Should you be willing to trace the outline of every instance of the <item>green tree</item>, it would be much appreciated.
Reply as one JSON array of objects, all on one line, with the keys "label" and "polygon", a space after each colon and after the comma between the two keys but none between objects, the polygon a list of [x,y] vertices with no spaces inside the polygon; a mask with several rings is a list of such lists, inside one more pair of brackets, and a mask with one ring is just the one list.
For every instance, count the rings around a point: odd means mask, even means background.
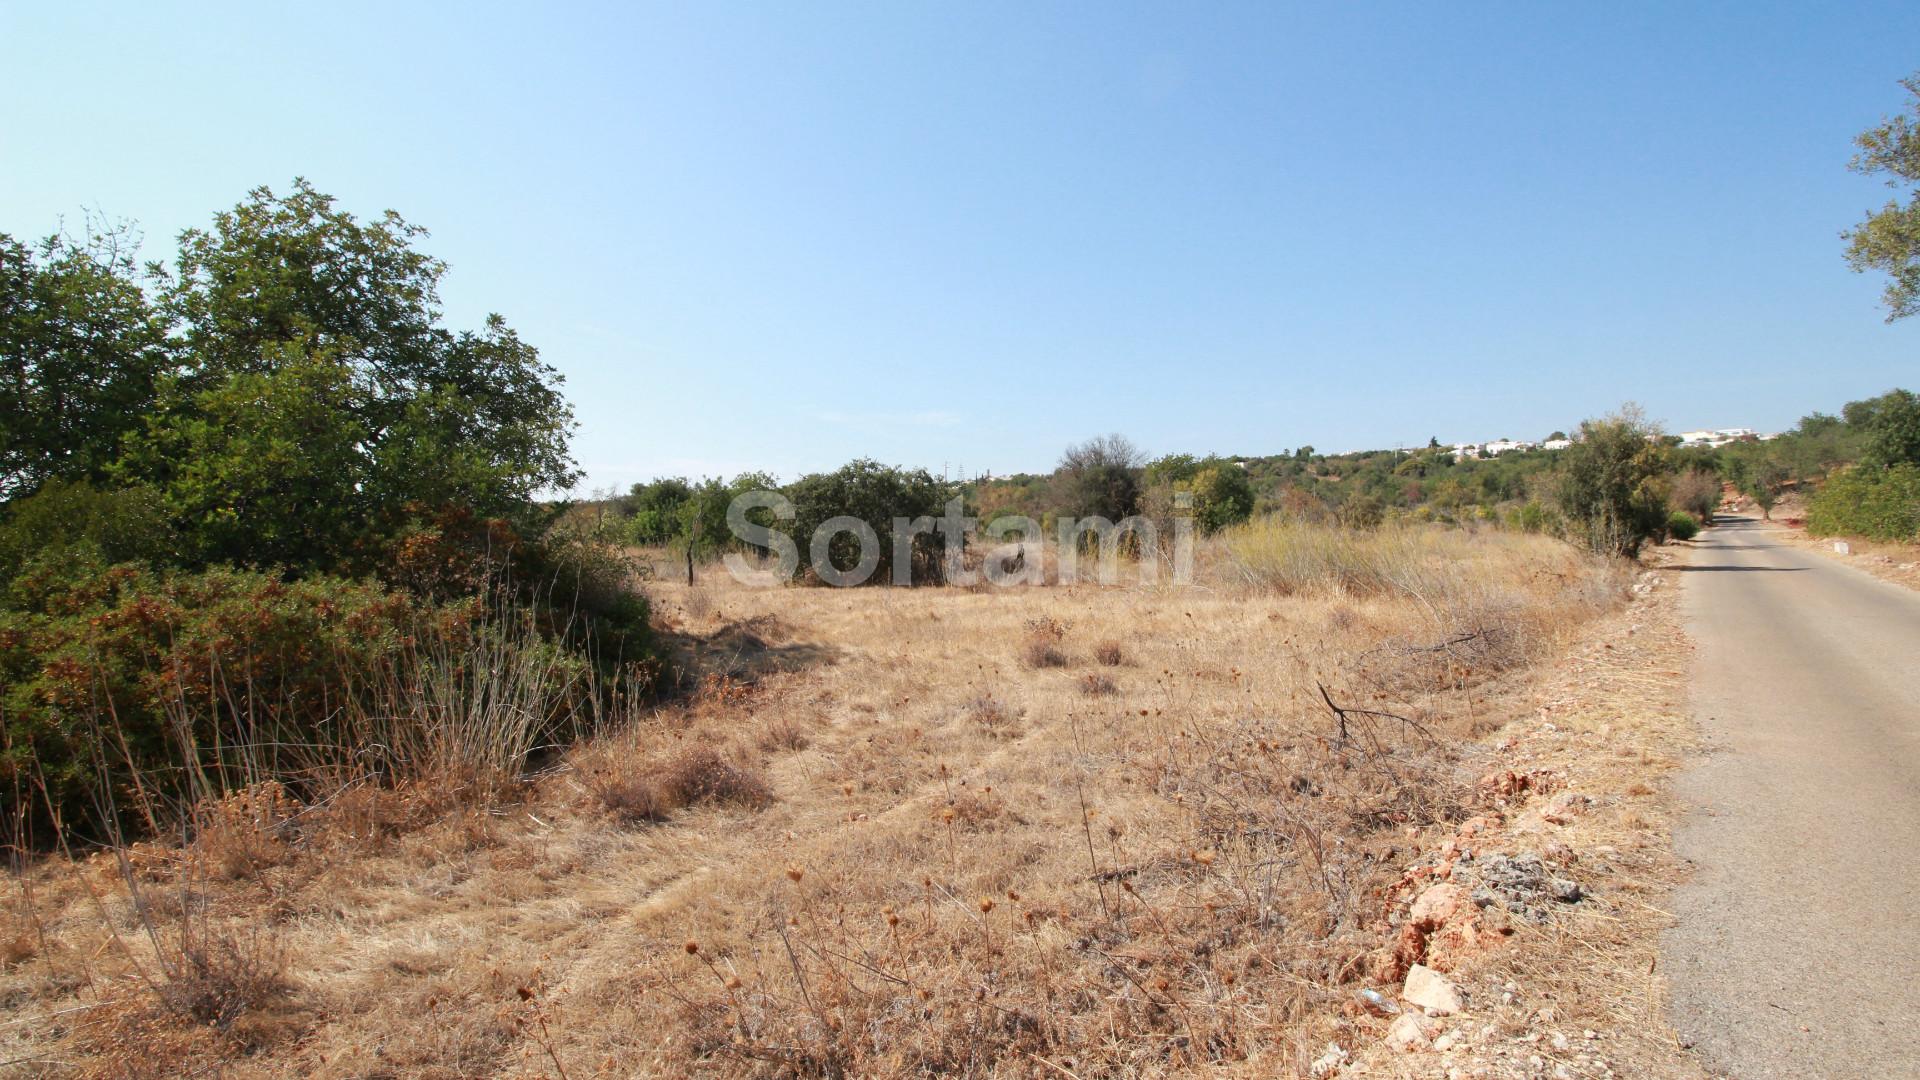
[{"label": "green tree", "polygon": [[[802,559],[810,563],[811,545],[825,523],[834,517],[850,517],[866,522],[878,539],[878,566],[869,584],[888,584],[894,577],[894,518],[940,518],[946,502],[958,489],[933,477],[925,470],[884,466],[861,458],[831,473],[807,475],[784,490],[795,506],[795,519],[786,528],[799,546]],[[939,569],[941,539],[936,533],[915,536],[908,551],[907,581],[933,581]],[[852,571],[860,562],[860,538],[844,530],[827,539],[826,558],[838,571]],[[725,503],[720,503],[720,535],[727,535],[724,523]]]},{"label": "green tree", "polygon": [[1920,190],[1913,187],[1920,184],[1920,74],[1901,81],[1911,98],[1905,111],[1856,136],[1857,151],[1848,168],[1863,175],[1883,177],[1888,187],[1906,191],[1906,202],[1893,198],[1842,237],[1847,241],[1846,259],[1854,272],[1882,271],[1891,277],[1883,296],[1889,322],[1920,311]]},{"label": "green tree", "polygon": [[207,558],[329,568],[398,534],[409,519],[446,507],[529,523],[540,492],[568,487],[579,477],[566,448],[573,414],[558,389],[561,378],[496,315],[479,332],[454,332],[441,326],[437,286],[446,267],[413,247],[424,232],[392,212],[364,224],[301,179],[284,198],[263,187],[204,229],[186,231],[172,272],[152,268],[162,282],[161,307],[175,323],[183,361],[163,385],[158,407],[121,472],[125,478],[153,483],[194,531]]},{"label": "green tree", "polygon": [[1895,389],[1877,397],[1849,403],[1842,409],[1846,423],[1860,432],[1862,441],[1861,462],[1866,465],[1884,467],[1899,464],[1920,464],[1920,396],[1903,389]]},{"label": "green tree", "polygon": [[371,464],[364,451],[369,433],[358,417],[364,390],[356,385],[351,368],[305,341],[262,346],[271,359],[259,372],[236,373],[197,392],[180,383],[166,388],[167,406],[150,416],[147,429],[131,437],[123,468],[130,475],[163,477],[160,492],[170,514],[188,538],[194,562],[313,567],[340,564],[369,541],[368,525],[376,510]]},{"label": "green tree", "polygon": [[1163,531],[1171,528],[1171,519],[1179,513],[1177,497],[1183,493],[1191,498],[1187,508],[1199,529],[1208,534],[1249,519],[1253,511],[1255,499],[1248,472],[1235,461],[1211,455],[1203,459],[1190,454],[1173,454],[1157,459],[1146,466],[1143,472],[1143,489],[1139,504],[1140,511],[1155,519]]},{"label": "green tree", "polygon": [[1790,475],[1785,465],[1771,455],[1763,454],[1755,457],[1743,472],[1739,490],[1751,498],[1763,510],[1763,519],[1770,520],[1772,508],[1776,505]]},{"label": "green tree", "polygon": [[684,477],[659,478],[647,483],[635,484],[622,502],[624,512],[629,515],[626,530],[627,538],[632,542],[645,545],[666,544],[680,535],[683,509],[694,496],[694,485]]},{"label": "green tree", "polygon": [[1633,557],[1645,541],[1664,531],[1667,515],[1662,480],[1667,468],[1656,440],[1659,432],[1631,405],[1603,419],[1582,421],[1579,438],[1556,456],[1560,467],[1555,500],[1579,539],[1597,553]]},{"label": "green tree", "polygon": [[170,362],[164,318],[150,304],[139,283],[127,229],[91,233],[81,241],[53,236],[32,249],[0,234],[0,499],[17,498],[54,477],[95,481],[103,478],[127,432],[136,427],[154,395],[156,381]]}]

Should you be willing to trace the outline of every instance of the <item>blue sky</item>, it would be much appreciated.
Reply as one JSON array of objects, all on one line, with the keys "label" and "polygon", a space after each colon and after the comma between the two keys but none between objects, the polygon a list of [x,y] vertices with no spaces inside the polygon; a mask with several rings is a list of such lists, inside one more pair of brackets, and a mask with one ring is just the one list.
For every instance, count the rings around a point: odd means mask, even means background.
[{"label": "blue sky", "polygon": [[1896,80],[1920,68],[1920,7],[1909,4],[1330,5],[718,5],[201,6],[12,4],[0,16],[10,98],[0,110],[0,231],[37,237],[87,207],[141,222],[150,258],[251,187],[303,175],[363,215],[391,207],[433,231],[426,248],[452,264],[443,297],[455,327],[498,311],[564,373],[581,425],[574,448],[593,485],[763,467],[790,476],[862,457],[971,472],[1049,468],[1068,441],[1119,430],[1150,451],[1256,453],[1543,435],[1633,399],[1670,426],[1785,427],[1805,412],[1919,381],[1920,323],[1883,325],[1878,280],[1847,271],[1838,234],[1891,193],[1844,168],[1853,134],[1903,106]]}]

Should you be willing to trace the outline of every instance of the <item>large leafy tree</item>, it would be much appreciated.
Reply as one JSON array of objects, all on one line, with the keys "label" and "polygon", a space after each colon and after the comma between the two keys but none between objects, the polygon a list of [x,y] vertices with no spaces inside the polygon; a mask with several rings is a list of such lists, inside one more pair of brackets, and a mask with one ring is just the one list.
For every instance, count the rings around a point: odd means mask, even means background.
[{"label": "large leafy tree", "polygon": [[562,378],[495,315],[477,332],[444,328],[437,287],[446,267],[414,246],[426,233],[392,212],[361,222],[301,179],[285,197],[261,187],[206,228],[186,231],[172,269],[155,266],[162,310],[172,321],[183,362],[159,386],[158,406],[122,469],[126,476],[154,484],[202,541],[206,558],[319,566],[339,562],[397,532],[409,516],[450,506],[489,517],[528,512],[538,492],[570,486],[578,476],[567,449],[573,414],[558,388]]},{"label": "large leafy tree", "polygon": [[1920,74],[1901,81],[1912,98],[1905,111],[1860,134],[1855,140],[1859,150],[1848,167],[1862,174],[1882,177],[1890,188],[1907,191],[1905,203],[1893,198],[1843,237],[1848,243],[1846,258],[1856,273],[1879,269],[1891,277],[1883,295],[1889,322],[1920,311]]},{"label": "large leafy tree", "polygon": [[1842,409],[1846,424],[1862,433],[1864,440],[1863,463],[1882,467],[1900,464],[1920,464],[1920,396],[1903,389],[1895,389],[1876,397],[1849,403]]},{"label": "large leafy tree", "polygon": [[128,231],[109,228],[77,240],[57,235],[32,247],[0,234],[0,501],[30,494],[50,479],[89,480],[102,477],[118,452],[123,436],[138,425],[170,357],[164,321],[141,288]]},{"label": "large leafy tree", "polygon": [[305,340],[262,345],[262,370],[235,373],[202,390],[171,389],[169,408],[153,416],[148,429],[130,437],[125,469],[166,478],[161,490],[168,513],[191,543],[188,553],[197,561],[313,567],[342,565],[377,539],[369,525],[379,510],[366,448],[369,431],[358,418],[367,395],[353,383],[351,368],[327,352]]}]

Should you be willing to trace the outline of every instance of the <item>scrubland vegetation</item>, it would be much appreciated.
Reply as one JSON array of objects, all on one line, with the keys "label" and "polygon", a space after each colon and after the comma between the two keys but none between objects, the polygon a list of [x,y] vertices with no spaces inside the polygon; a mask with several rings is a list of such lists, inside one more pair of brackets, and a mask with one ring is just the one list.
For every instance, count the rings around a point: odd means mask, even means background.
[{"label": "scrubland vegetation", "polygon": [[[76,1062],[95,1075],[175,1075],[203,1068],[314,1075],[863,1075],[944,1071],[1095,1075],[1244,1061],[1292,1070],[1316,1053],[1354,985],[1395,977],[1380,897],[1406,830],[1453,825],[1476,812],[1473,739],[1506,716],[1505,681],[1563,648],[1585,619],[1621,601],[1622,572],[1555,540],[1502,532],[1274,524],[1231,528],[1202,547],[1202,588],[748,589],[703,571],[701,584],[655,583],[662,632],[697,688],[666,702],[632,699],[511,785],[453,784],[472,770],[381,781],[367,773],[301,795],[267,777],[195,808],[185,831],[89,856],[40,860],[19,870],[5,934],[14,951],[1,980],[22,1021],[5,1033],[10,1054]],[[388,705],[447,740],[528,717],[552,675],[496,659],[449,666],[448,694]]]},{"label": "scrubland vegetation", "polygon": [[[0,459],[0,813],[13,870],[0,927],[0,1059],[32,1072],[90,1075],[847,1075],[961,1073],[1112,1075],[1218,1065],[1300,1072],[1361,984],[1395,981],[1423,952],[1394,939],[1401,845],[1486,812],[1477,739],[1527,707],[1518,688],[1624,597],[1632,557],[1709,522],[1729,483],[1767,506],[1784,486],[1822,484],[1808,511],[1815,528],[1911,536],[1918,405],[1902,390],[1805,421],[1787,438],[1708,451],[1678,450],[1633,409],[1582,424],[1568,449],[1461,461],[1446,451],[1149,458],[1120,435],[1071,445],[1052,474],[958,483],[868,460],[799,478],[663,479],[583,503],[547,501],[577,480],[559,377],[496,316],[477,332],[444,328],[435,294],[444,269],[397,214],[363,223],[302,182],[284,197],[263,189],[182,238],[172,266],[138,265],[121,228],[28,246],[0,237],[5,427]],[[711,563],[754,548],[728,522],[736,497],[768,490],[789,501],[792,519],[747,514],[807,541],[824,523],[966,516],[1144,520],[1114,552],[1135,571],[1170,559],[1176,522],[1197,537],[1191,581],[1135,574],[1115,588],[1075,584],[1043,550],[1025,588],[946,583],[990,545],[926,532],[880,550],[878,581],[942,587],[827,589],[819,566],[789,588],[747,589]],[[858,538],[841,532],[820,546],[830,570],[859,560]]]}]

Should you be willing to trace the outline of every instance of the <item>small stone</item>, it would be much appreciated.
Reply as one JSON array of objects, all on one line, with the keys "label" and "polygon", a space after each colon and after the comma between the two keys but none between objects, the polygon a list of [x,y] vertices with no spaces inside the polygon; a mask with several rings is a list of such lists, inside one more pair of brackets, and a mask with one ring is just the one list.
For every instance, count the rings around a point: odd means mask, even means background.
[{"label": "small stone", "polygon": [[1455,985],[1442,974],[1422,964],[1415,963],[1410,969],[1406,977],[1401,996],[1407,1001],[1426,1010],[1432,1015],[1449,1015],[1459,1012],[1464,1006],[1461,993]]},{"label": "small stone", "polygon": [[1388,1047],[1399,1052],[1410,1052],[1427,1049],[1430,1045],[1427,1032],[1430,1022],[1412,1013],[1403,1013],[1390,1025],[1385,1038]]},{"label": "small stone", "polygon": [[1459,1041],[1459,1035],[1455,1032],[1450,1031],[1441,1035],[1433,1041],[1432,1046],[1436,1052],[1445,1053],[1455,1048]]},{"label": "small stone", "polygon": [[1322,1056],[1314,1061],[1310,1066],[1310,1075],[1315,1078],[1327,1077],[1337,1072],[1348,1061],[1348,1053],[1337,1043],[1329,1042]]},{"label": "small stone", "polygon": [[1550,1042],[1556,1051],[1565,1052],[1570,1048],[1570,1042],[1565,1034],[1556,1031],[1552,1036]]},{"label": "small stone", "polygon": [[1557,901],[1565,903],[1574,903],[1579,901],[1584,897],[1584,892],[1579,884],[1569,879],[1561,878],[1555,878],[1550,880],[1548,887],[1550,895]]},{"label": "small stone", "polygon": [[1590,1040],[1598,1039],[1598,1033],[1592,1029],[1585,1029],[1583,1032],[1583,1038]]},{"label": "small stone", "polygon": [[1409,913],[1410,920],[1416,923],[1438,925],[1451,920],[1468,900],[1468,893],[1459,886],[1451,884],[1437,884],[1425,889],[1413,903]]},{"label": "small stone", "polygon": [[1569,824],[1573,819],[1586,813],[1594,801],[1589,796],[1575,792],[1563,792],[1553,798],[1541,812],[1542,819],[1552,824],[1563,825]]}]

